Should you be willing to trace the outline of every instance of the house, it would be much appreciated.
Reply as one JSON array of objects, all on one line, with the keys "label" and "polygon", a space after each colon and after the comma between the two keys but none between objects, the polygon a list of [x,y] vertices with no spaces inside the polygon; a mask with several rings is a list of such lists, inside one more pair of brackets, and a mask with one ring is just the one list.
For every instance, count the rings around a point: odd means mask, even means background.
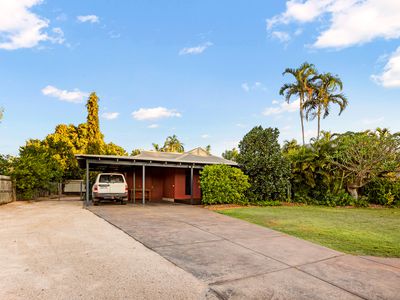
[{"label": "house", "polygon": [[[190,151],[182,153],[161,152],[151,151],[141,151],[141,153],[135,156],[121,156],[99,155],[80,154],[76,155],[80,167],[86,170],[87,175],[90,171],[113,172],[119,172],[124,174],[128,183],[129,197],[128,201],[135,203],[140,200],[144,205],[148,201],[155,201],[166,200],[176,202],[195,204],[201,202],[200,176],[200,172],[206,165],[223,164],[233,166],[238,166],[235,162],[207,153],[203,148],[196,148]],[[86,196],[86,203],[89,204],[89,193]]]}]

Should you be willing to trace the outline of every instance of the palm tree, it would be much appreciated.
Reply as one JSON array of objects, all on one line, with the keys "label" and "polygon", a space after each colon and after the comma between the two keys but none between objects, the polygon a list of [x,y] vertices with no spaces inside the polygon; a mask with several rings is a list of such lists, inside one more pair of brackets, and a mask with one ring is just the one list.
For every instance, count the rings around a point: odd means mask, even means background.
[{"label": "palm tree", "polygon": [[343,85],[341,79],[337,76],[328,73],[316,75],[313,79],[313,85],[314,89],[312,94],[303,105],[306,111],[306,119],[314,119],[317,117],[318,121],[317,138],[318,139],[320,135],[321,131],[321,114],[323,119],[324,119],[329,115],[330,111],[330,104],[337,104],[340,110],[339,115],[343,112],[343,110],[347,107],[348,103],[347,97],[342,93]]},{"label": "palm tree", "polygon": [[161,152],[163,151],[162,147],[161,149],[158,143],[152,143],[152,144],[154,151]]},{"label": "palm tree", "polygon": [[180,153],[184,152],[184,147],[183,143],[181,143],[176,135],[175,134],[171,136],[168,136],[164,144],[163,151],[168,152],[180,152]]},{"label": "palm tree", "polygon": [[285,100],[289,103],[292,96],[299,96],[299,106],[301,125],[303,146],[305,144],[304,129],[304,116],[303,112],[304,108],[304,104],[306,100],[312,97],[314,90],[313,80],[316,78],[317,72],[314,65],[306,62],[296,69],[288,68],[284,71],[282,75],[291,74],[295,79],[295,83],[287,83],[283,85],[279,91],[280,95],[285,96]]},{"label": "palm tree", "polygon": [[295,139],[291,139],[293,140],[285,140],[283,145],[282,148],[282,152],[285,153],[289,153],[289,152],[294,150],[298,150],[301,146],[300,147]]}]

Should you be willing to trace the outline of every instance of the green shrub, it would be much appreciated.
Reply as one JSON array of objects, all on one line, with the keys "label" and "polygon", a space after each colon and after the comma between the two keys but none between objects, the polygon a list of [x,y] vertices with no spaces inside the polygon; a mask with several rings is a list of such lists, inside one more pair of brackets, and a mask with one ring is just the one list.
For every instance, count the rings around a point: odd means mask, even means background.
[{"label": "green shrub", "polygon": [[365,186],[364,190],[364,194],[367,198],[369,203],[391,206],[400,205],[400,180],[396,178],[392,179],[388,178],[375,178],[369,183]]},{"label": "green shrub", "polygon": [[311,194],[302,192],[296,193],[294,197],[294,202],[302,203],[310,205],[324,205],[332,207],[341,206],[348,206],[352,205],[357,206],[364,206],[363,202],[359,197],[358,201],[352,197],[346,192],[342,190],[336,193],[333,193],[328,190],[324,190],[320,191],[321,190],[315,189]]},{"label": "green shrub", "polygon": [[240,169],[224,165],[210,165],[204,167],[200,174],[200,182],[202,193],[203,203],[208,205],[213,204],[223,204],[230,203],[243,204],[247,202],[245,198],[245,193],[250,186],[248,180],[248,176],[243,173]]}]

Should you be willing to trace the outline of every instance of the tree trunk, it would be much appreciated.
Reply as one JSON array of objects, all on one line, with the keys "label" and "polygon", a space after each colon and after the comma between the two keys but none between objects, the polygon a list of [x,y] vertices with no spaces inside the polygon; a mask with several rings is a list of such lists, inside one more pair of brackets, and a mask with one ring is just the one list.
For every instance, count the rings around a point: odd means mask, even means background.
[{"label": "tree trunk", "polygon": [[317,136],[317,140],[319,140],[320,134],[320,126],[321,116],[320,118],[321,112],[321,108],[322,107],[318,106],[318,117],[317,115],[318,119],[318,123]]},{"label": "tree trunk", "polygon": [[349,184],[347,185],[347,189],[350,194],[353,198],[358,199],[358,191],[359,187],[355,185]]},{"label": "tree trunk", "polygon": [[300,95],[300,113],[301,125],[302,135],[303,147],[305,144],[305,140],[304,129],[304,125],[303,108],[304,94],[302,95]]}]

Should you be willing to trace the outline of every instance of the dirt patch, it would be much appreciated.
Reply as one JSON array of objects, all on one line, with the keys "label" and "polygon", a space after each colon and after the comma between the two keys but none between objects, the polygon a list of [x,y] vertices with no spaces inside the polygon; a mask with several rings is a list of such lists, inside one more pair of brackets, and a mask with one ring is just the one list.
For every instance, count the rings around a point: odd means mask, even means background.
[{"label": "dirt patch", "polygon": [[204,208],[212,211],[225,210],[229,209],[242,208],[250,207],[252,206],[247,206],[235,204],[221,204],[217,205],[205,205],[203,206]]}]

